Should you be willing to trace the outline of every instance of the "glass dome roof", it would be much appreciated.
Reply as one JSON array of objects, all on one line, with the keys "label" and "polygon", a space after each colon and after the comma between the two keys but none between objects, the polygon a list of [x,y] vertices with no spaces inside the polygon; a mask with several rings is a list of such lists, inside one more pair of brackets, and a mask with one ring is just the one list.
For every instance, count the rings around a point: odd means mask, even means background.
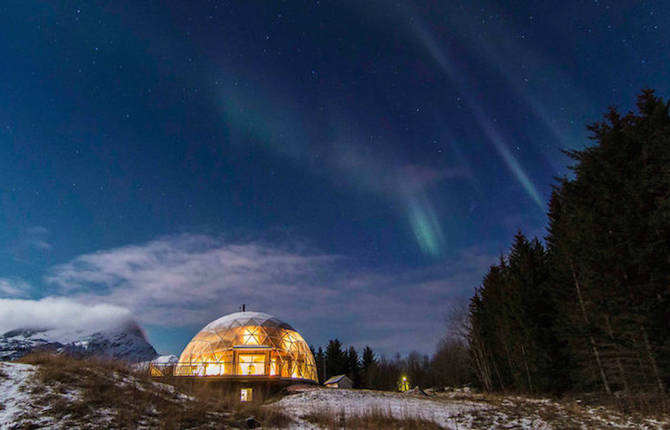
[{"label": "glass dome roof", "polygon": [[173,373],[177,376],[215,376],[233,378],[242,377],[256,379],[289,379],[317,381],[317,373],[313,356],[307,344],[299,333],[288,324],[268,314],[257,312],[236,312],[222,317],[210,323],[194,336],[182,353]]}]

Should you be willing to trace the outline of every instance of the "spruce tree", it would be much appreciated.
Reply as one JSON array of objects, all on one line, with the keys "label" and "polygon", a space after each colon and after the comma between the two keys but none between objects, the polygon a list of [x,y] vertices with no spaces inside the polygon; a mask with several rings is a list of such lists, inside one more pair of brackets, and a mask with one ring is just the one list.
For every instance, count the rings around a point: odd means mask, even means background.
[{"label": "spruce tree", "polygon": [[470,302],[468,340],[473,366],[479,382],[486,389],[534,391],[577,389],[583,390],[600,389],[609,394],[619,390],[626,395],[639,391],[665,393],[670,382],[670,201],[670,126],[669,105],[654,95],[652,90],[644,90],[638,99],[637,113],[622,114],[610,108],[603,121],[588,126],[594,143],[583,149],[565,151],[574,162],[571,177],[559,178],[549,202],[546,250],[538,240],[529,241],[520,233],[516,235],[510,252],[489,270]]},{"label": "spruce tree", "polygon": [[358,355],[356,349],[351,345],[347,352],[346,357],[346,373],[352,381],[354,388],[359,388],[361,385],[361,366]]},{"label": "spruce tree", "polygon": [[375,369],[377,364],[377,360],[373,351],[369,346],[366,346],[363,351],[362,358],[362,366],[361,386],[364,388],[371,388],[371,377]]},{"label": "spruce tree", "polygon": [[326,363],[326,373],[325,380],[333,376],[345,373],[347,364],[346,361],[346,355],[342,348],[341,342],[337,339],[334,339],[329,341],[327,346],[325,355]]},{"label": "spruce tree", "polygon": [[315,363],[317,368],[318,380],[321,385],[325,380],[325,373],[324,375],[325,370],[324,366],[325,362],[325,355],[322,347],[320,345],[317,351],[315,355],[314,354],[315,359]]}]

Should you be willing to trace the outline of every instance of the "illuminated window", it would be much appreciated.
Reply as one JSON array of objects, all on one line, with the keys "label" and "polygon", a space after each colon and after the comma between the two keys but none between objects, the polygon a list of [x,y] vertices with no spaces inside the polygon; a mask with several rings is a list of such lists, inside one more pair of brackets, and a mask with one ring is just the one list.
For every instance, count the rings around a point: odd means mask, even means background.
[{"label": "illuminated window", "polygon": [[242,388],[241,391],[240,401],[243,402],[248,402],[253,400],[253,389],[251,388]]},{"label": "illuminated window", "polygon": [[238,375],[265,375],[265,354],[240,354],[238,357]]},{"label": "illuminated window", "polygon": [[260,338],[259,327],[247,327],[244,331],[242,338],[243,343],[246,345],[259,345],[260,341],[259,336]]},{"label": "illuminated window", "polygon": [[224,373],[224,365],[222,364],[215,363],[211,363],[206,365],[205,375],[208,376],[212,376],[223,375]]}]

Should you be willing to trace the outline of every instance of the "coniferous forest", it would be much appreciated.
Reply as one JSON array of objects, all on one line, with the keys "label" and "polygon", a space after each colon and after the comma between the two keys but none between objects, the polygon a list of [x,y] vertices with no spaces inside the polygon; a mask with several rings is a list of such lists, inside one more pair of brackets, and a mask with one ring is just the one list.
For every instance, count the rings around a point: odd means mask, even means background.
[{"label": "coniferous forest", "polygon": [[583,149],[565,151],[573,163],[569,177],[557,178],[548,207],[547,235],[543,240],[526,238],[520,231],[514,238],[509,253],[488,270],[470,302],[467,326],[467,338],[476,381],[485,390],[536,393],[576,391],[596,391],[626,398],[643,393],[665,395],[670,385],[670,130],[669,103],[656,96],[652,90],[644,90],[638,98],[637,112],[622,114],[611,107],[602,121],[588,126],[593,143]]},{"label": "coniferous forest", "polygon": [[526,393],[533,395],[558,395],[570,393],[596,393],[623,402],[624,408],[666,408],[670,375],[670,106],[650,90],[644,90],[638,98],[637,112],[623,115],[611,108],[602,121],[588,126],[593,143],[583,149],[564,151],[573,162],[569,177],[557,178],[548,206],[547,236],[529,239],[520,231],[514,237],[509,252],[488,270],[466,309],[452,308],[446,332],[432,357],[413,352],[406,357],[377,355],[367,346],[359,355],[353,347],[346,348],[337,338],[314,351],[320,382],[333,375],[348,374],[355,387],[397,391],[399,378],[408,377],[411,386],[434,387],[473,385],[485,391]]}]

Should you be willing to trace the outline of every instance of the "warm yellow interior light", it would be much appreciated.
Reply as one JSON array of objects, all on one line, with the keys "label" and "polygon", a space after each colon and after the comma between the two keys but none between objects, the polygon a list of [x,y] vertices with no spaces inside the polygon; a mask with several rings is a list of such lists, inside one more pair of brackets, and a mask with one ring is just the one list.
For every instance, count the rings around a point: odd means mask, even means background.
[{"label": "warm yellow interior light", "polygon": [[258,345],[260,344],[258,327],[246,327],[242,338],[244,345]]},{"label": "warm yellow interior light", "polygon": [[186,347],[173,371],[174,376],[224,376],[229,377],[255,375],[260,376],[317,380],[316,366],[309,347],[300,334],[278,321],[265,325],[263,320],[254,320],[257,316],[247,313],[241,313],[242,324],[236,325],[234,319],[225,325],[220,324],[206,327],[197,334]]},{"label": "warm yellow interior light", "polygon": [[215,376],[222,375],[225,373],[224,366],[223,364],[214,363],[210,363],[206,365],[205,374],[207,376]]},{"label": "warm yellow interior light", "polygon": [[251,388],[242,388],[241,391],[240,401],[245,402],[252,401],[253,399],[253,389]]},{"label": "warm yellow interior light", "polygon": [[265,354],[239,354],[238,374],[243,375],[265,375]]}]

